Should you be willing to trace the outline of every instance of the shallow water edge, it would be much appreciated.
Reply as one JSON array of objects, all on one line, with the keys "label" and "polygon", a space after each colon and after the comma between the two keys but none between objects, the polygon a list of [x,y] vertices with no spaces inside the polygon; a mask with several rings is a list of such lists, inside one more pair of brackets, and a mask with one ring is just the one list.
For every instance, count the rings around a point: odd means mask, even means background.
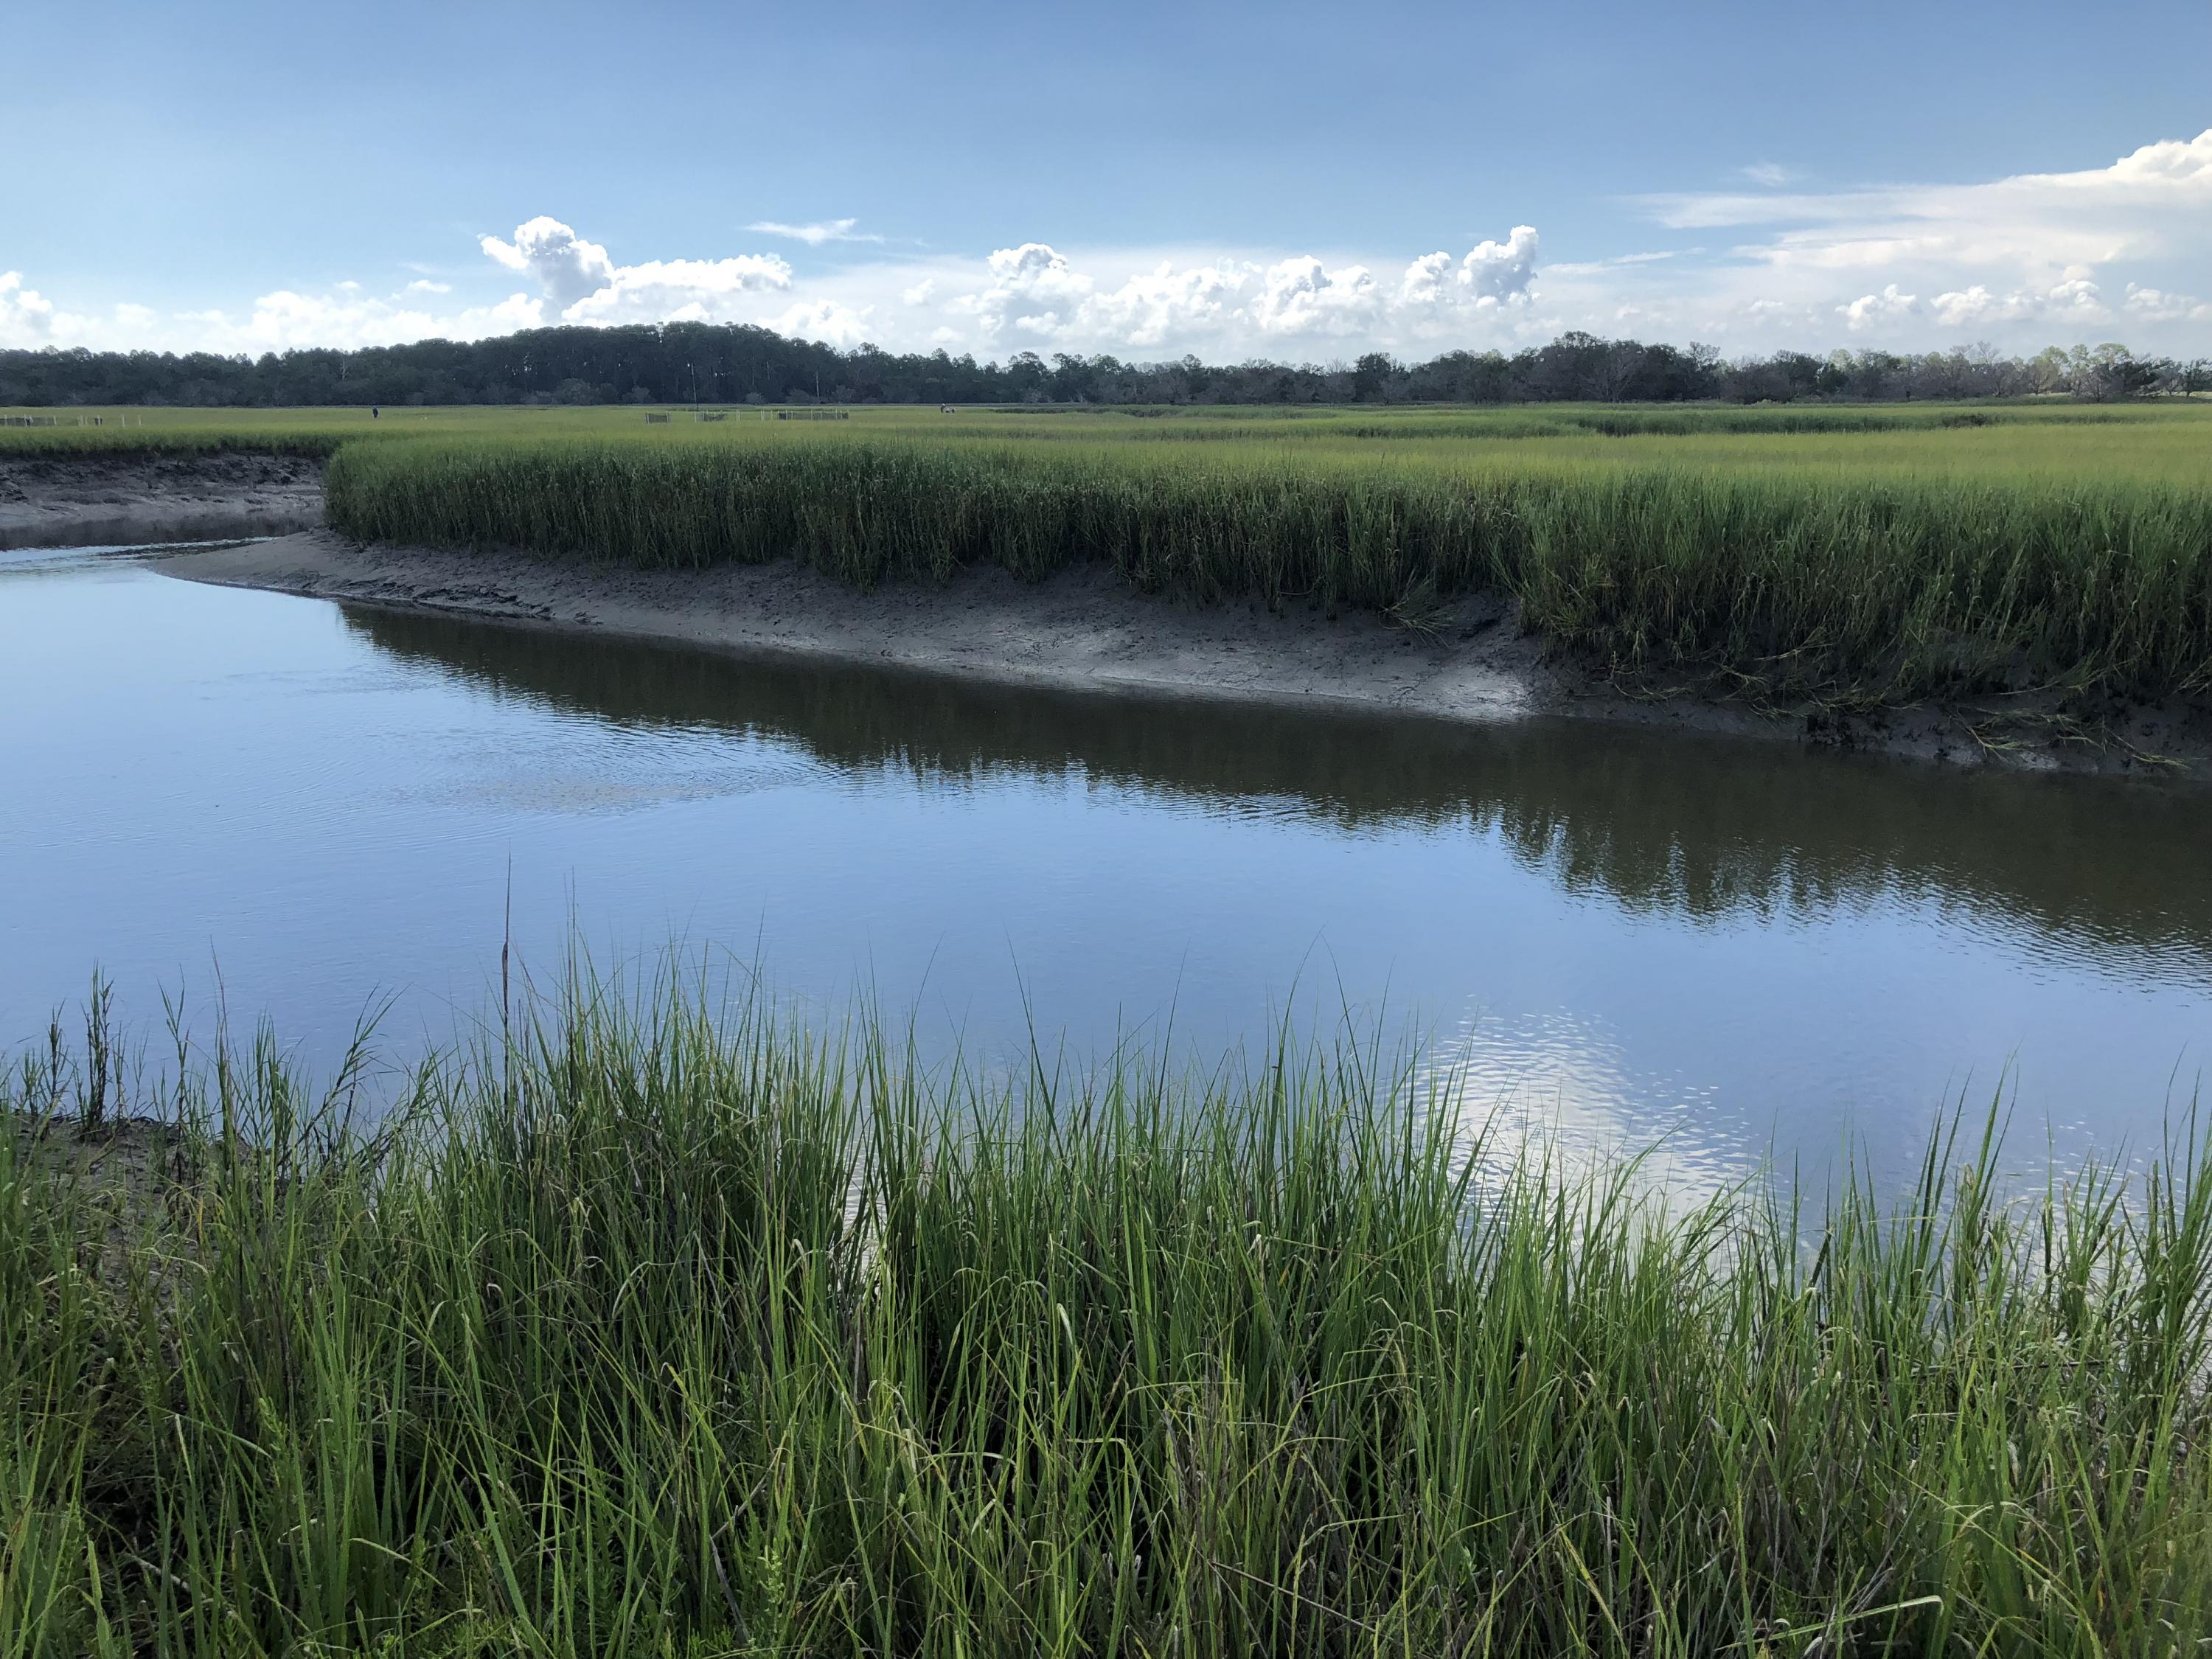
[{"label": "shallow water edge", "polygon": [[328,532],[306,532],[238,548],[178,555],[160,562],[164,573],[196,581],[680,643],[741,655],[800,655],[1051,689],[1355,708],[1448,721],[1497,724],[1545,716],[1802,744],[1975,768],[2212,781],[2212,709],[2193,705],[2125,710],[2097,732],[2065,720],[2021,724],[2019,710],[1917,708],[1847,717],[1820,710],[1776,714],[1697,695],[1638,696],[1518,629],[1511,605],[1478,599],[1462,603],[1447,629],[1419,634],[1366,617],[1275,614],[1250,601],[1202,608],[1140,594],[1105,570],[1066,572],[1033,585],[997,570],[965,571],[939,588],[896,583],[864,593],[794,562],[689,571],[641,570],[506,550],[457,551],[353,543]]}]

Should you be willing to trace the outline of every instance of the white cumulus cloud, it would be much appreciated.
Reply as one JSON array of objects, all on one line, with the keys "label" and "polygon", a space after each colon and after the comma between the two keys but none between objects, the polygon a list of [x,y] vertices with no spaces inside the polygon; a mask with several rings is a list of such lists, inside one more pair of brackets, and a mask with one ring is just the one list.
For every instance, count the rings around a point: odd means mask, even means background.
[{"label": "white cumulus cloud", "polygon": [[789,337],[817,341],[847,350],[866,342],[870,337],[868,314],[872,307],[856,311],[826,299],[795,304],[779,315],[762,319],[762,325]]},{"label": "white cumulus cloud", "polygon": [[173,322],[186,325],[195,349],[251,355],[307,347],[362,347],[394,344],[429,337],[474,339],[541,325],[545,319],[540,301],[518,293],[495,304],[440,314],[405,302],[409,296],[369,297],[340,288],[325,295],[282,289],[258,297],[241,315],[219,309],[177,312]]},{"label": "white cumulus cloud", "polygon": [[1133,275],[1118,288],[1087,297],[1078,313],[1079,322],[1094,337],[1115,342],[1117,349],[1143,352],[1164,349],[1174,342],[1203,337],[1217,330],[1235,310],[1236,301],[1249,278],[1249,270],[1234,264],[1202,264],[1177,270],[1172,261],[1161,261],[1150,271]]},{"label": "white cumulus cloud", "polygon": [[1534,227],[1522,225],[1514,227],[1504,243],[1485,240],[1464,257],[1456,275],[1457,284],[1481,301],[1494,302],[1515,301],[1526,295],[1534,274],[1539,248],[1539,236]]},{"label": "white cumulus cloud", "polygon": [[[2212,130],[2192,139],[2148,143],[2107,165],[2062,173],[2021,173],[1979,183],[1882,185],[1829,192],[1724,192],[1645,198],[1643,209],[1662,224],[1678,229],[1739,228],[1748,237],[1700,273],[1703,301],[1718,315],[1753,298],[1829,305],[1857,328],[1908,322],[1950,329],[1990,325],[2025,346],[2035,330],[2087,325],[2112,314],[2101,295],[2126,280],[2161,289],[2159,268],[2200,269],[2212,258]],[[1884,299],[1890,289],[1936,296],[1917,312],[1906,313]]]},{"label": "white cumulus cloud", "polygon": [[648,323],[665,321],[722,321],[749,319],[753,308],[750,295],[792,287],[790,268],[773,257],[738,256],[718,260],[655,260],[616,269],[607,284],[565,307],[560,314],[565,322],[598,324]]},{"label": "white cumulus cloud", "polygon": [[546,215],[519,225],[511,241],[489,234],[479,239],[483,253],[507,269],[527,272],[538,281],[558,319],[572,323],[610,324],[685,320],[731,320],[750,308],[749,295],[792,287],[792,268],[776,256],[746,254],[714,259],[652,260],[624,266],[615,264],[604,246],[582,238],[571,227]]},{"label": "white cumulus cloud", "polygon": [[0,345],[33,346],[49,343],[54,307],[37,291],[25,288],[21,271],[0,271]]},{"label": "white cumulus cloud", "polygon": [[1443,297],[1453,261],[1449,253],[1439,251],[1418,258],[1408,264],[1400,283],[1399,298],[1402,303],[1414,305],[1431,304]]},{"label": "white cumulus cloud", "polygon": [[[1156,358],[1340,360],[1375,349],[1413,359],[1454,349],[1515,349],[1572,330],[1717,344],[1731,353],[1866,342],[1914,350],[1985,338],[2009,351],[2122,337],[2141,350],[2198,357],[2212,313],[2201,273],[2212,265],[2212,130],[2192,138],[2158,139],[2103,165],[1960,183],[1897,183],[1818,191],[1779,164],[1758,161],[1728,191],[1639,198],[1613,239],[1551,262],[1534,226],[1436,252],[1314,243],[1111,247],[1011,238],[991,252],[891,251],[851,218],[753,222],[750,231],[806,245],[869,244],[872,250],[802,276],[773,252],[708,249],[708,256],[623,259],[562,219],[541,215],[477,242],[489,264],[472,278],[437,262],[403,267],[418,278],[387,293],[374,283],[310,288],[270,280],[252,300],[181,306],[66,304],[54,281],[0,274],[0,344],[258,350],[307,344],[360,345],[435,335],[464,338],[531,325],[706,320],[757,324],[817,340],[1001,356],[1021,349]],[[1652,222],[1693,235],[1654,238]]]},{"label": "white cumulus cloud", "polygon": [[2095,323],[2111,317],[2097,284],[2084,278],[2073,278],[2043,290],[1997,293],[1981,283],[1937,295],[1932,304],[1933,315],[1948,328],[1970,330],[2032,319],[2054,323]]},{"label": "white cumulus cloud", "polygon": [[1384,306],[1384,295],[1366,267],[1357,264],[1330,270],[1319,258],[1308,255],[1278,261],[1265,270],[1257,292],[1248,307],[1248,313],[1261,330],[1272,335],[1317,335],[1340,337],[1370,333]]},{"label": "white cumulus cloud", "polygon": [[36,349],[51,348],[103,349],[130,349],[161,342],[167,328],[160,314],[149,307],[130,301],[114,303],[105,313],[64,309],[27,283],[20,271],[0,271],[0,349]]},{"label": "white cumulus cloud", "polygon": [[[1879,293],[1865,295],[1836,308],[1852,331],[1862,331],[1918,314],[1920,307],[1917,295],[1903,293],[1893,283]],[[1753,309],[1780,308],[1780,301],[1752,301]]]},{"label": "white cumulus cloud", "polygon": [[[1465,303],[1480,309],[1528,303],[1537,267],[1540,240],[1533,226],[1516,225],[1504,242],[1484,240],[1455,264],[1448,252],[1438,251],[1413,260],[1405,270],[1395,296],[1402,306],[1418,307]],[[1593,271],[1601,267],[1588,264],[1578,269]]]},{"label": "white cumulus cloud", "polygon": [[1272,258],[1161,258],[1115,281],[1096,275],[1051,244],[1032,240],[994,251],[975,278],[952,272],[934,274],[902,292],[909,305],[922,305],[946,289],[941,313],[973,329],[963,343],[983,350],[1005,343],[1126,355],[1194,351],[1219,357],[1297,349],[1299,342],[1342,349],[1442,340],[1464,344],[1468,328],[1502,306],[1526,306],[1537,267],[1538,233],[1524,224],[1502,242],[1486,240],[1461,258],[1442,251],[1412,261],[1395,285],[1376,278],[1370,265],[1304,254]]},{"label": "white cumulus cloud", "polygon": [[507,269],[529,274],[538,281],[556,310],[562,312],[605,288],[613,279],[614,267],[605,246],[582,239],[568,226],[547,216],[538,216],[518,226],[512,242],[488,234],[478,239],[483,253]]},{"label": "white cumulus cloud", "polygon": [[994,252],[987,261],[988,281],[981,288],[951,300],[951,309],[974,316],[986,340],[994,340],[1010,324],[1022,331],[1047,337],[1060,331],[1067,318],[1092,291],[1092,279],[1074,270],[1067,258],[1046,243],[1027,242]]},{"label": "white cumulus cloud", "polygon": [[2124,309],[2129,315],[2156,321],[2212,321],[2212,307],[2193,295],[2177,294],[2130,283],[2123,302]]}]

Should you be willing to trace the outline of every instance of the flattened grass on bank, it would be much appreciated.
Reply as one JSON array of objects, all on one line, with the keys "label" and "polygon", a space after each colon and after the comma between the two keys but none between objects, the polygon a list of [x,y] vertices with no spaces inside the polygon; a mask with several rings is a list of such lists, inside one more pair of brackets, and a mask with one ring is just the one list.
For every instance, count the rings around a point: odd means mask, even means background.
[{"label": "flattened grass on bank", "polygon": [[[173,1182],[126,1203],[0,1139],[0,1652],[74,1654],[1224,1655],[2192,1654],[2212,1632],[2211,1172],[2195,1152],[2135,1188],[2093,1172],[2014,1204],[1989,1184],[1990,1148],[1941,1142],[1896,1212],[1853,1187],[1814,1216],[1748,1191],[1680,1217],[1640,1205],[1632,1180],[1472,1154],[1434,1098],[1365,1049],[1295,1046],[1184,1080],[1137,1062],[1085,1080],[918,1073],[870,1031],[829,1044],[687,992],[627,1006],[583,989],[511,1045],[416,1077],[404,1125],[378,1146],[342,1138],[269,1041],[160,1091],[183,1120]],[[11,1111],[82,1105],[89,1091],[35,1058],[6,1085]]]},{"label": "flattened grass on bank", "polygon": [[822,434],[750,429],[722,441],[419,440],[345,448],[328,472],[330,522],[362,538],[463,548],[501,544],[671,568],[796,556],[862,586],[896,578],[940,580],[968,565],[997,565],[1029,579],[1089,561],[1111,564],[1143,589],[1209,602],[1230,599],[1370,611],[1421,625],[1460,596],[1486,589],[1518,599],[1526,626],[1630,674],[1702,673],[1768,695],[1866,704],[2046,690],[2087,706],[2112,697],[2157,701],[2212,690],[2212,491],[2136,479],[1941,477],[1869,470],[1559,461],[1503,443],[1449,455],[1272,447],[1239,439],[1211,446],[1003,442],[878,431]]}]

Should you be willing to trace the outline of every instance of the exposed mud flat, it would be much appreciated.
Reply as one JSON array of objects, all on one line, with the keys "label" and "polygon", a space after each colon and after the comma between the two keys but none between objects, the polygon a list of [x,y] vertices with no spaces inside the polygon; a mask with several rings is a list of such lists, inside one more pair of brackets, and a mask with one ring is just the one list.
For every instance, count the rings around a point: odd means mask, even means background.
[{"label": "exposed mud flat", "polygon": [[2197,705],[2115,711],[2094,734],[2020,717],[2034,710],[1916,708],[1844,720],[1821,712],[1773,714],[1693,696],[1637,697],[1521,631],[1512,604],[1479,598],[1460,602],[1433,631],[1412,632],[1367,617],[1279,613],[1249,602],[1206,608],[1141,595],[1104,569],[1073,570],[1034,585],[994,569],[966,572],[941,587],[895,583],[865,594],[795,562],[678,572],[647,571],[512,552],[458,552],[357,544],[320,531],[238,547],[172,555],[159,568],[188,580],[664,640],[747,654],[797,654],[1093,692],[1218,696],[1291,704],[1334,703],[1470,722],[1565,716],[1861,749],[1957,763],[2073,771],[2212,775],[2212,711]]},{"label": "exposed mud flat", "polygon": [[282,534],[310,528],[322,522],[322,464],[306,458],[241,453],[220,455],[19,456],[0,460],[0,549],[140,544]]}]

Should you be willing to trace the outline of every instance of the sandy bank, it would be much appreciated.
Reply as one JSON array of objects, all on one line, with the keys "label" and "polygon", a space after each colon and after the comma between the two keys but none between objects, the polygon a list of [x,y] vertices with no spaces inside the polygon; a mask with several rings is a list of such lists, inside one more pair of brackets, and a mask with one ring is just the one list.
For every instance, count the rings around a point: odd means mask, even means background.
[{"label": "sandy bank", "polygon": [[416,548],[363,546],[316,531],[246,546],[171,556],[159,568],[192,580],[681,641],[744,654],[797,653],[1093,692],[1224,696],[1293,704],[1326,702],[1456,720],[1498,721],[1547,714],[1849,746],[1959,763],[2118,772],[2142,770],[2144,754],[2184,762],[2197,776],[2212,775],[2212,718],[2203,708],[2133,711],[2104,744],[2022,739],[1995,750],[1973,733],[1987,711],[1917,709],[1844,726],[1803,715],[1779,717],[1687,697],[1654,702],[1629,697],[1520,633],[1510,605],[1464,600],[1435,635],[1416,635],[1370,618],[1273,614],[1252,603],[1205,608],[1140,595],[1104,570],[1073,571],[1032,586],[994,569],[967,572],[941,588],[899,584],[864,594],[793,562],[683,573],[645,571],[511,553],[457,554]]},{"label": "sandy bank", "polygon": [[1005,681],[1105,691],[1203,693],[1289,702],[1323,699],[1470,719],[1511,719],[1550,705],[1555,692],[1535,641],[1523,638],[1497,611],[1470,617],[1448,645],[1431,646],[1371,622],[1284,621],[1248,605],[1204,610],[1140,596],[1106,571],[1074,571],[1033,586],[993,569],[968,572],[942,588],[895,585],[866,594],[795,563],[725,567],[702,572],[643,571],[507,553],[458,555],[421,549],[356,544],[317,531],[246,546],[169,556],[159,568],[198,580],[672,640],[725,650],[841,658]]},{"label": "sandy bank", "polygon": [[0,461],[0,549],[138,544],[280,534],[318,526],[322,517],[322,469],[318,462],[300,458],[258,454],[11,457]]}]

